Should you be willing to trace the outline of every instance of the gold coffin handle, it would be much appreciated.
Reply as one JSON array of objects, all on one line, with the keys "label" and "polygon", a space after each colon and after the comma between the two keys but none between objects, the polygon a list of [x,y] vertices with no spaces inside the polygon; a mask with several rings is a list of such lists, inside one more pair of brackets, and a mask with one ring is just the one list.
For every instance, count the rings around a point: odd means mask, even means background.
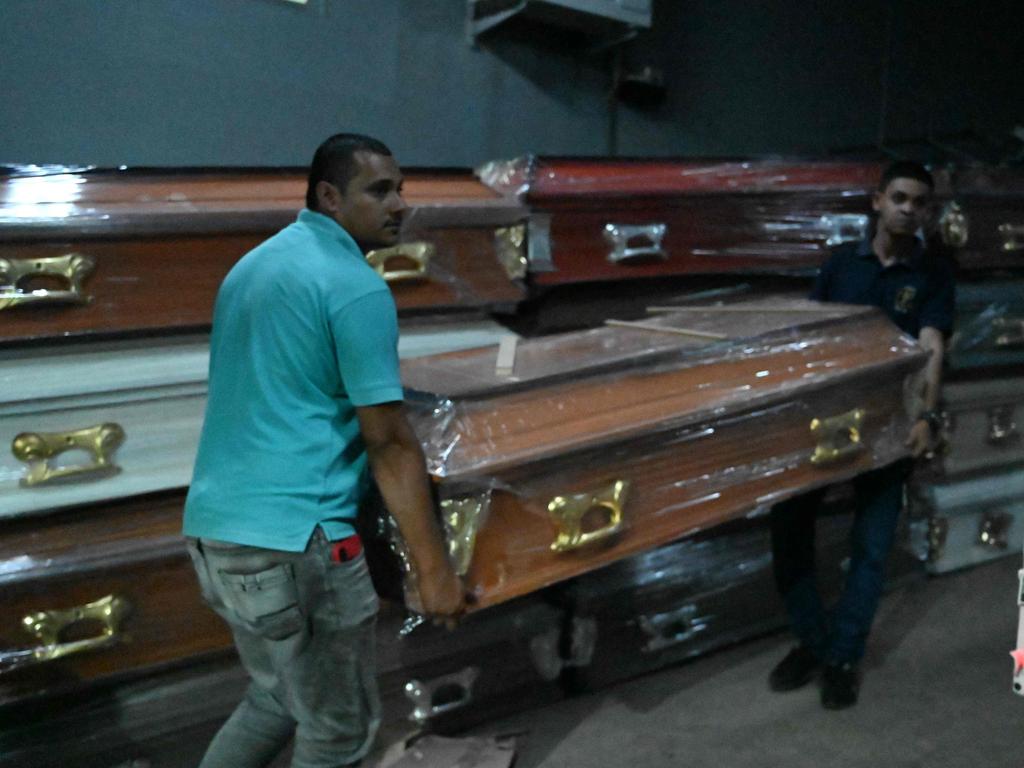
[{"label": "gold coffin handle", "polygon": [[993,320],[993,328],[998,334],[994,341],[995,346],[1001,348],[1012,348],[1024,346],[1024,318],[1018,317],[1004,317]]},{"label": "gold coffin handle", "polygon": [[839,462],[849,458],[864,450],[865,446],[861,439],[861,432],[865,411],[859,408],[836,416],[820,419],[815,417],[810,424],[810,430],[817,444],[810,460],[813,465],[822,466]]},{"label": "gold coffin handle", "polygon": [[[88,604],[67,609],[43,610],[25,616],[22,620],[23,628],[38,639],[42,645],[33,651],[35,660],[41,662],[48,661],[87,651],[103,648],[120,640],[120,624],[130,608],[128,601],[116,595],[108,595]],[[98,621],[102,627],[101,633],[94,637],[60,643],[60,634],[73,625],[84,621]]]},{"label": "gold coffin handle", "polygon": [[969,238],[969,223],[966,215],[958,203],[952,201],[944,207],[939,219],[939,229],[941,238],[944,244],[952,248],[962,248],[967,245]]},{"label": "gold coffin handle", "polygon": [[[40,433],[28,432],[17,435],[12,442],[12,453],[18,460],[28,464],[28,471],[21,481],[23,487],[38,486],[60,480],[70,480],[117,474],[121,470],[113,461],[113,455],[125,438],[124,428],[115,423],[104,423],[96,426],[68,432],[52,433]],[[75,449],[84,450],[92,455],[92,463],[62,467],[53,467],[50,462],[62,453]]]},{"label": "gold coffin handle", "polygon": [[[91,257],[76,252],[59,256],[24,259],[0,258],[0,292],[0,310],[11,307],[30,304],[87,304],[91,299],[83,294],[82,282],[94,270],[95,260]],[[30,277],[40,277],[57,278],[67,282],[68,287],[64,290],[23,290],[17,287],[21,281]]]},{"label": "gold coffin handle", "polygon": [[[429,264],[435,253],[436,249],[433,244],[425,242],[410,242],[387,248],[373,250],[366,254],[366,259],[384,280],[390,283],[426,279]],[[389,269],[387,265],[391,260],[407,260],[412,262],[415,266],[411,268],[397,269]]]},{"label": "gold coffin handle", "polygon": [[[613,536],[621,530],[624,522],[624,508],[625,500],[630,484],[628,480],[618,480],[599,491],[556,496],[548,503],[548,511],[558,530],[555,540],[550,547],[553,552],[564,552],[574,550]],[[607,512],[608,520],[606,524],[596,530],[584,532],[582,528],[583,520],[587,512],[598,507]]]},{"label": "gold coffin handle", "polygon": [[997,228],[1003,240],[1003,250],[1009,252],[1024,251],[1024,225],[1019,224],[1003,223]]}]

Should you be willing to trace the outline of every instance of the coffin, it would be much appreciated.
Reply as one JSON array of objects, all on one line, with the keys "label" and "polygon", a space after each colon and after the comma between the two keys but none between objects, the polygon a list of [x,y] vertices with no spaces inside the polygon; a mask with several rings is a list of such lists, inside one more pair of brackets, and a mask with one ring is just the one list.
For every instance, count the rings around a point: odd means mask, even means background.
[{"label": "coffin", "polygon": [[972,271],[1020,268],[1024,263],[1024,173],[1011,168],[972,166],[952,173],[952,201],[957,207],[952,211],[947,210],[947,220],[956,227],[951,239],[957,248],[957,260],[962,270]]},{"label": "coffin", "polygon": [[[593,689],[647,673],[786,626],[788,621],[772,572],[771,536],[766,516],[752,520],[736,521],[622,561],[566,582],[561,591],[572,615],[574,658],[569,667],[574,688]],[[816,525],[816,567],[818,588],[826,605],[832,602],[842,587],[853,514],[841,497],[820,511]],[[901,547],[893,548],[887,569],[887,587],[921,572],[921,564]]]},{"label": "coffin", "polygon": [[[247,251],[293,220],[304,203],[305,177],[295,170],[263,171],[215,170],[199,171],[19,169],[0,179],[0,343],[43,339],[207,330],[217,289],[231,266]],[[492,192],[467,173],[408,171],[404,188],[410,210],[403,227],[401,247],[373,253],[371,260],[390,283],[401,314],[446,311],[457,309],[510,309],[524,296],[517,279],[525,272],[523,207]]]},{"label": "coffin", "polygon": [[852,476],[903,457],[907,427],[904,398],[906,380],[924,363],[923,351],[871,308],[778,301],[666,313],[638,327],[612,327],[521,342],[509,376],[496,372],[497,348],[404,361],[403,378],[431,473],[438,483],[452,556],[476,596],[478,608],[502,602],[713,525],[806,490]]},{"label": "coffin", "polygon": [[1024,378],[1017,377],[994,377],[976,381],[955,381],[945,384],[942,389],[945,451],[938,453],[936,460],[943,474],[948,478],[995,469],[1015,464],[1024,465],[1024,438],[1021,433],[1024,422]]},{"label": "coffin", "polygon": [[531,595],[505,604],[496,609],[469,616],[452,631],[426,622],[404,633],[399,629],[407,614],[401,605],[384,601],[378,621],[377,642],[377,666],[385,726],[404,734],[414,727],[424,727],[433,732],[450,732],[518,711],[549,704],[565,695],[559,681],[563,666],[560,646],[567,615],[564,609],[545,603],[539,596]]},{"label": "coffin", "polygon": [[952,371],[957,372],[973,369],[1019,366],[1024,362],[1024,279],[989,279],[983,281],[959,283],[956,288],[955,331],[949,343],[948,366]]},{"label": "coffin", "polygon": [[203,604],[180,531],[183,491],[103,503],[26,519],[0,521],[0,581],[4,596],[0,611],[0,706],[27,697],[78,689],[97,681],[136,675],[178,662],[231,648],[231,636],[225,624]]},{"label": "coffin", "polygon": [[523,201],[531,210],[528,266],[537,285],[689,274],[754,273],[813,273],[833,246],[862,238],[867,228],[871,194],[882,170],[880,164],[844,162],[630,160],[566,159],[528,157],[513,161],[491,163],[479,169],[480,178],[494,189]]},{"label": "coffin", "polygon": [[909,498],[920,536],[925,540],[922,549],[927,552],[926,568],[933,573],[941,573],[976,565],[1005,556],[1019,556],[1024,545],[1024,471],[1020,466],[993,471],[985,475],[941,483],[921,483],[912,487]]},{"label": "coffin", "polygon": [[[206,402],[209,350],[206,336],[184,336],[179,338],[106,342],[71,347],[57,346],[27,347],[7,351],[0,363],[0,518],[186,486],[190,481]],[[491,344],[510,333],[492,320],[435,321],[426,323],[408,319],[400,324],[399,354],[407,357]]]}]

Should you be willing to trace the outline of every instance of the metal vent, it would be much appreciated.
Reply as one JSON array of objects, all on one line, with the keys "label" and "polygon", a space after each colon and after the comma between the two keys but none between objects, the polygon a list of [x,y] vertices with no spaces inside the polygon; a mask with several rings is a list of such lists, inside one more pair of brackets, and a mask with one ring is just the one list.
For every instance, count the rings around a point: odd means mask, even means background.
[{"label": "metal vent", "polygon": [[467,0],[467,32],[470,42],[475,42],[477,37],[513,19],[527,19],[540,23],[576,30],[592,36],[605,38],[618,34],[625,34],[639,28],[651,28],[651,0]]}]

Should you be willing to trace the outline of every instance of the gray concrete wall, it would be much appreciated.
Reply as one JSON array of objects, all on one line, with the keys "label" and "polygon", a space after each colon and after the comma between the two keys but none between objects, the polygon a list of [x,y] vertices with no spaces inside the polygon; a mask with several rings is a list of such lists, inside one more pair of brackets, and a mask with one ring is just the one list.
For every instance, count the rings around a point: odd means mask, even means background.
[{"label": "gray concrete wall", "polygon": [[305,7],[280,0],[0,0],[0,74],[3,84],[0,163],[84,163],[104,165],[303,165],[320,139],[337,130],[363,131],[385,138],[405,165],[462,166],[528,152],[555,154],[651,154],[656,155],[819,154],[832,148],[876,142],[882,121],[888,138],[972,130],[1002,136],[1024,119],[1024,2],[845,1],[655,0],[655,29],[628,45],[626,64],[652,63],[665,69],[669,98],[655,111],[619,107],[614,136],[609,136],[609,57],[587,53],[558,37],[501,35],[474,49],[464,39],[464,0],[310,0]]}]

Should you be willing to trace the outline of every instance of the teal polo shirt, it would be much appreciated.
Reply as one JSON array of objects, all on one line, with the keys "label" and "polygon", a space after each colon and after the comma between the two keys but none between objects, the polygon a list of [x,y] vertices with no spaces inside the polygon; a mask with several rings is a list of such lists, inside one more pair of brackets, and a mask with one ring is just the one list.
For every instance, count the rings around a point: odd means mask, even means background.
[{"label": "teal polo shirt", "polygon": [[245,255],[226,276],[216,299],[211,339],[208,401],[184,517],[184,534],[285,551],[303,551],[318,524],[332,540],[348,536],[367,483],[367,457],[354,408],[402,400],[397,349],[398,331],[395,305],[385,281],[369,266],[355,241],[330,217],[305,209],[293,223]]}]

